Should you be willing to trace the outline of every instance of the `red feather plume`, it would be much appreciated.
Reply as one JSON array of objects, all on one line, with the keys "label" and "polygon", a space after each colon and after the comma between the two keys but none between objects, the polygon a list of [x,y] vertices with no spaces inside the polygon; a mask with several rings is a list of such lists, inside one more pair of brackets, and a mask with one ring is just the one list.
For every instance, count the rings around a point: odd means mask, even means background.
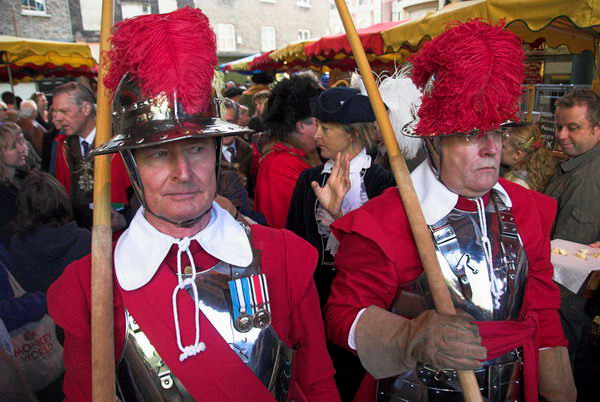
[{"label": "red feather plume", "polygon": [[422,135],[436,135],[470,131],[476,129],[484,131],[493,129],[507,120],[517,120],[518,102],[524,77],[524,53],[521,46],[521,41],[514,33],[504,30],[504,21],[500,21],[495,27],[480,20],[471,20],[466,23],[455,22],[449,26],[447,31],[425,44],[419,52],[412,57],[413,71],[413,79],[417,87],[424,88],[430,77],[435,74],[432,92],[423,96],[418,116],[417,134]]},{"label": "red feather plume", "polygon": [[114,92],[123,76],[128,72],[137,79],[144,96],[153,97],[165,92],[172,103],[176,93],[178,101],[182,103],[187,113],[195,113],[205,111],[211,99],[214,67],[217,63],[215,37],[207,18],[200,10],[186,7],[167,14],[154,14],[141,16],[125,20],[115,25],[112,40],[113,49],[108,52],[110,68],[105,80],[105,86]]}]

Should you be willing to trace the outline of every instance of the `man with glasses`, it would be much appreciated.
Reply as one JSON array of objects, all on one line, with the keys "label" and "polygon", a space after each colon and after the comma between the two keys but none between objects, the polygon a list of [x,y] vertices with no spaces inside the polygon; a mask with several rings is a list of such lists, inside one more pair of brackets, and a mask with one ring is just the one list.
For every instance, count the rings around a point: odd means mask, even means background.
[{"label": "man with glasses", "polygon": [[[326,309],[328,336],[335,342],[357,352],[365,369],[378,380],[377,393],[378,400],[462,401],[461,388],[455,370],[474,370],[483,396],[493,401],[538,400],[538,392],[548,400],[574,400],[576,395],[558,312],[559,294],[552,280],[549,236],[556,205],[552,199],[498,178],[504,125],[515,120],[523,75],[523,52],[517,36],[503,29],[503,24],[492,26],[479,21],[453,25],[443,34],[428,42],[412,60],[414,83],[425,91],[416,123],[405,127],[405,133],[423,138],[429,156],[411,175],[426,222],[429,227],[443,274],[458,313],[454,317],[436,312],[402,202],[396,189],[390,189],[334,223],[331,229],[341,245],[334,261],[338,271]],[[370,389],[365,382],[362,391]]]}]

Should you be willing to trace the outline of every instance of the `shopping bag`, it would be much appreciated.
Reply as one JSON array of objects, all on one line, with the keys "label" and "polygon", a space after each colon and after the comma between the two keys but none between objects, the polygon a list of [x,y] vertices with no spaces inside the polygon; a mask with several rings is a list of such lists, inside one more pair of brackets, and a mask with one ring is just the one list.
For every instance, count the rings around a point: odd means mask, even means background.
[{"label": "shopping bag", "polygon": [[[36,322],[30,322],[10,332],[14,353],[14,357],[19,368],[31,390],[35,392],[42,390],[58,378],[64,372],[63,355],[63,349],[56,337],[55,323],[47,313],[42,319]],[[9,272],[9,281],[17,298],[26,293]]]}]

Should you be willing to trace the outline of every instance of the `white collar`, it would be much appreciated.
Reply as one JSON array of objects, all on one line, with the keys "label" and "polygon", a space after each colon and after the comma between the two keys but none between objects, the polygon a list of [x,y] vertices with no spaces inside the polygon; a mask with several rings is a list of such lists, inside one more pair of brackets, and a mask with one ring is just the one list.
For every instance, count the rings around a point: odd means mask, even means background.
[{"label": "white collar", "polygon": [[[458,195],[447,188],[442,182],[438,180],[433,171],[428,160],[424,160],[411,174],[411,177],[415,190],[423,211],[426,223],[430,225],[434,224],[447,215],[455,206],[458,200]],[[512,203],[509,196],[504,188],[497,182],[492,188],[496,190],[507,207],[512,207]]]},{"label": "white collar", "polygon": [[[360,173],[363,168],[369,168],[371,164],[371,157],[365,153],[367,149],[363,148],[350,162],[350,174],[356,173]],[[329,159],[325,164],[322,173],[331,173],[334,163],[334,159]]]},{"label": "white collar", "polygon": [[[160,232],[147,221],[144,215],[142,206],[137,212],[129,227],[118,240],[115,250],[115,270],[118,281],[122,288],[129,291],[137,289],[148,283],[152,278],[165,258],[171,247],[178,239]],[[210,221],[205,228],[188,239],[196,240],[207,253],[220,260],[235,266],[247,267],[251,263],[253,258],[251,246],[244,228],[226,211],[213,201]]]},{"label": "white collar", "polygon": [[96,132],[96,128],[94,128],[88,135],[86,138],[84,138],[80,136],[79,137],[80,144],[85,141],[86,142],[91,146],[93,144],[95,137]]},{"label": "white collar", "polygon": [[223,145],[221,147],[222,151],[226,151],[229,148],[233,147],[234,149],[238,148],[236,146],[236,141],[234,140],[233,142],[228,145],[221,144]]}]

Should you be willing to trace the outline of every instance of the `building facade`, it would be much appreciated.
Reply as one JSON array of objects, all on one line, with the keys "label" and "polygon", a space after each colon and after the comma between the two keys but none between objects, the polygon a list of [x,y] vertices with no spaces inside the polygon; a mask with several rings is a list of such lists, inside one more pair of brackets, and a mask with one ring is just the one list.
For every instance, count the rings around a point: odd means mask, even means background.
[{"label": "building facade", "polygon": [[5,35],[36,39],[42,39],[62,41],[73,41],[70,21],[71,19],[68,4],[68,0],[0,0],[0,34]]}]

